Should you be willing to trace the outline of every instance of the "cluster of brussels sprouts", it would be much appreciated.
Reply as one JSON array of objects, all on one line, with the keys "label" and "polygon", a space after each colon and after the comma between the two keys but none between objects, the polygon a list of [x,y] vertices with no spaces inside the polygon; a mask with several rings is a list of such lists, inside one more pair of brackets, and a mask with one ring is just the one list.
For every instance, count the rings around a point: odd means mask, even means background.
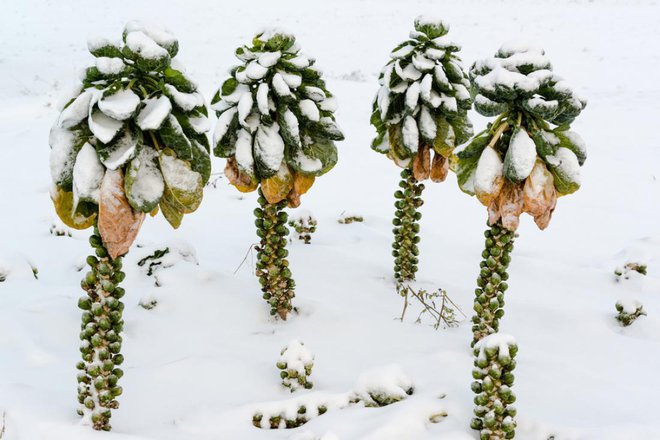
[{"label": "cluster of brussels sprouts", "polygon": [[270,315],[276,315],[285,320],[289,312],[293,310],[292,300],[295,295],[295,282],[292,278],[287,258],[288,254],[286,247],[289,231],[287,227],[288,214],[284,210],[286,203],[285,199],[274,204],[268,203],[260,188],[258,200],[259,207],[254,210],[257,235],[260,239],[260,243],[256,248],[257,252],[256,275],[262,288],[263,298],[271,306]]},{"label": "cluster of brussels sprouts", "polygon": [[472,347],[484,337],[499,331],[499,320],[504,314],[504,294],[508,288],[507,281],[509,277],[507,269],[511,259],[510,255],[513,250],[515,233],[500,226],[495,225],[485,231],[485,247],[480,264],[480,272],[478,277],[473,308],[476,313],[472,318],[473,326],[473,335]]},{"label": "cluster of brussels sprouts", "polygon": [[404,169],[401,173],[400,189],[395,192],[395,217],[393,221],[394,240],[392,244],[393,249],[392,254],[395,260],[394,277],[398,284],[414,280],[417,269],[419,251],[418,246],[420,239],[418,234],[420,229],[419,222],[422,216],[418,209],[424,203],[421,195],[425,185],[417,181],[410,169]]},{"label": "cluster of brussels sprouts", "polygon": [[468,194],[475,195],[488,210],[490,225],[500,222],[506,229],[517,230],[520,215],[525,212],[532,216],[540,229],[545,229],[549,223],[558,197],[575,192],[580,187],[580,168],[586,159],[586,149],[579,135],[568,128],[586,105],[561,78],[557,76],[543,50],[525,46],[503,46],[494,57],[477,62],[471,67],[470,74],[476,91],[475,108],[483,116],[497,116],[496,120],[458,153],[457,175],[460,188]]},{"label": "cluster of brussels sprouts", "polygon": [[232,68],[230,77],[222,85],[211,102],[219,118],[214,133],[214,154],[228,159],[225,172],[230,182],[241,192],[255,191],[259,185],[270,204],[286,199],[290,207],[298,206],[302,195],[312,186],[316,177],[328,172],[337,163],[337,151],[334,141],[343,140],[344,136],[335,121],[336,101],[327,89],[319,71],[313,65],[315,60],[302,54],[294,36],[278,29],[260,33],[255,36],[251,46],[242,46],[236,50],[236,56],[243,64]]},{"label": "cluster of brussels sprouts", "polygon": [[280,372],[280,376],[282,380],[282,385],[287,388],[292,392],[302,389],[311,389],[314,385],[309,379],[312,373],[312,369],[314,364],[314,356],[302,342],[296,340],[291,342],[281,350],[280,358],[276,365]]},{"label": "cluster of brussels sprouts", "polygon": [[511,336],[500,334],[493,334],[482,339],[474,347],[474,353],[475,357],[473,375],[475,380],[472,384],[472,389],[475,394],[474,402],[476,406],[474,411],[475,417],[470,424],[472,428],[480,431],[480,440],[507,439],[514,439],[516,424],[514,418],[517,410],[512,405],[516,399],[511,387],[514,380],[513,370],[516,364],[515,358],[518,348],[514,340]]},{"label": "cluster of brussels sprouts", "polygon": [[96,227],[94,233],[90,238],[90,243],[95,250],[96,256],[89,256],[86,260],[91,269],[81,283],[82,289],[87,293],[87,297],[81,297],[78,303],[79,308],[83,310],[80,338],[82,342],[80,349],[83,360],[77,364],[78,374],[78,400],[81,405],[77,412],[97,430],[110,430],[111,410],[119,407],[117,397],[122,394],[122,389],[117,383],[124,373],[118,366],[122,364],[124,358],[120,353],[122,338],[123,323],[122,314],[125,305],[120,300],[124,295],[124,289],[117,285],[126,277],[122,270],[122,258],[110,259],[108,252],[103,243]]}]

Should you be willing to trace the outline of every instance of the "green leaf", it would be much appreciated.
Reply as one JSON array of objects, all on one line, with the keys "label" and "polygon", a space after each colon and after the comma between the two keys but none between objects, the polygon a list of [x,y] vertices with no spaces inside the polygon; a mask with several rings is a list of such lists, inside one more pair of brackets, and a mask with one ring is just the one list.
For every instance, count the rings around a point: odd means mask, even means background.
[{"label": "green leaf", "polygon": [[89,50],[92,55],[96,57],[122,58],[123,57],[121,49],[116,45],[109,42],[104,43],[104,44],[94,47]]},{"label": "green leaf", "polygon": [[476,171],[480,156],[480,154],[468,155],[461,157],[459,152],[459,158],[457,164],[456,172],[459,188],[464,192],[470,195],[475,195],[474,186],[474,175]]},{"label": "green leaf", "polygon": [[459,159],[468,159],[476,157],[478,161],[478,159],[489,142],[491,137],[487,130],[479,134],[464,148],[456,154]]},{"label": "green leaf", "polygon": [[238,82],[235,78],[231,77],[230,77],[222,84],[221,89],[222,96],[226,96],[230,95],[235,91],[237,86],[238,86]]},{"label": "green leaf", "polygon": [[313,138],[313,142],[308,145],[303,145],[303,150],[305,154],[314,159],[320,160],[322,164],[321,170],[314,175],[318,176],[323,175],[335,166],[338,160],[338,154],[337,149],[333,141],[325,138]]},{"label": "green leaf", "polygon": [[184,74],[177,70],[170,67],[166,67],[163,72],[164,78],[167,83],[172,85],[180,91],[186,93],[191,93],[195,92],[197,88],[193,82],[186,78]]},{"label": "green leaf", "polygon": [[186,160],[192,160],[192,151],[191,142],[185,134],[180,124],[174,115],[170,114],[165,120],[158,132],[162,141],[166,147],[171,148],[176,154],[178,158]]},{"label": "green leaf", "polygon": [[207,183],[210,177],[211,171],[211,162],[209,154],[206,147],[198,142],[197,140],[192,140],[192,153],[191,168],[202,176],[202,183],[205,184]]}]

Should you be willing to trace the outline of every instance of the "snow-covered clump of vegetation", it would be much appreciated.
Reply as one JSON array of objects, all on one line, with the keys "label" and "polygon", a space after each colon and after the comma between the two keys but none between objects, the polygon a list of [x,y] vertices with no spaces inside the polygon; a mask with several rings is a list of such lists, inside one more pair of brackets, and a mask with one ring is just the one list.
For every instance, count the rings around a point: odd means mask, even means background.
[{"label": "snow-covered clump of vegetation", "polygon": [[87,68],[74,96],[68,99],[50,133],[50,168],[54,186],[51,195],[57,214],[66,225],[75,229],[95,228],[90,240],[96,255],[86,259],[90,269],[81,285],[87,294],[78,304],[83,311],[81,331],[83,361],[78,364],[80,414],[97,430],[109,430],[111,410],[118,407],[117,397],[122,391],[117,382],[123,373],[117,367],[123,359],[120,353],[123,305],[120,300],[125,291],[117,285],[123,280],[122,256],[127,253],[147,214],[156,215],[159,209],[174,228],[179,226],[184,214],[194,212],[202,201],[202,189],[210,174],[209,144],[205,134],[209,127],[204,101],[195,84],[171,64],[178,51],[178,41],[169,31],[134,22],[126,24],[121,43],[101,38],[89,39],[88,49],[95,58],[95,65]]},{"label": "snow-covered clump of vegetation", "polygon": [[471,423],[472,428],[480,431],[480,440],[507,439],[514,439],[516,423],[514,419],[516,411],[512,405],[516,399],[511,389],[514,379],[513,371],[516,365],[515,358],[518,348],[513,337],[502,334],[492,334],[480,340],[474,347],[474,353],[475,357],[473,375],[475,380],[472,384],[472,389],[476,395],[474,401],[476,405],[474,411],[475,417]]},{"label": "snow-covered clump of vegetation", "polygon": [[316,230],[318,223],[316,219],[310,212],[305,212],[297,215],[292,218],[289,222],[289,226],[293,228],[298,235],[298,240],[302,241],[306,244],[310,244],[312,235]]},{"label": "snow-covered clump of vegetation", "polygon": [[616,319],[620,322],[622,326],[630,326],[635,320],[641,316],[645,316],[647,314],[643,309],[642,303],[636,300],[622,300],[617,301],[615,306],[618,313]]},{"label": "snow-covered clump of vegetation", "polygon": [[280,354],[280,358],[276,365],[280,371],[280,376],[282,380],[282,385],[293,392],[301,388],[306,389],[311,389],[314,385],[309,379],[312,373],[312,369],[314,364],[314,356],[310,350],[299,340],[295,340],[290,342],[287,346],[283,348]]},{"label": "snow-covered clump of vegetation", "polygon": [[386,406],[404,399],[414,393],[414,386],[412,381],[397,365],[393,365],[364,373],[359,378],[354,388],[351,400],[363,402],[365,406],[372,407],[379,407]]},{"label": "snow-covered clump of vegetation", "polygon": [[[369,371],[361,375],[352,390],[348,392],[332,394],[321,392],[312,393],[286,400],[259,404],[258,409],[254,412],[252,422],[254,426],[266,429],[283,429],[299,427],[312,419],[324,414],[328,411],[342,409],[352,405],[361,405],[365,407],[383,407],[401,401],[414,393],[414,387],[412,382],[399,366],[393,365]],[[293,341],[294,346],[302,347]]]},{"label": "snow-covered clump of vegetation", "polygon": [[395,263],[394,275],[397,282],[414,281],[418,262],[419,222],[422,214],[417,210],[423,203],[421,196],[424,186],[421,182],[429,178],[436,182],[444,182],[453,159],[453,149],[466,142],[473,135],[472,124],[466,115],[472,104],[469,79],[457,54],[461,47],[447,37],[449,26],[442,20],[421,16],[415,20],[414,29],[408,39],[394,48],[390,55],[390,60],[382,71],[379,78],[380,88],[374,101],[371,122],[378,132],[371,145],[375,151],[385,154],[403,169],[401,173],[400,190],[396,191],[393,252]]},{"label": "snow-covered clump of vegetation", "polygon": [[271,307],[271,314],[285,319],[291,310],[295,284],[291,276],[286,257],[287,214],[283,210],[285,206],[296,207],[300,205],[300,197],[308,191],[316,178],[331,170],[337,162],[337,148],[333,142],[343,140],[344,136],[335,121],[336,100],[327,89],[319,71],[314,66],[315,60],[302,54],[294,36],[282,30],[272,29],[258,33],[250,44],[236,49],[236,56],[243,63],[231,69],[231,77],[223,82],[211,103],[218,116],[213,139],[215,156],[227,158],[225,174],[232,185],[242,192],[249,192],[259,189],[259,207],[255,211],[257,231],[261,241],[258,247],[257,275],[262,286],[263,296]]},{"label": "snow-covered clump of vegetation", "polygon": [[642,263],[636,262],[629,262],[624,265],[616,268],[614,271],[616,281],[619,282],[623,279],[627,280],[631,278],[631,276],[646,276],[648,271],[647,265]]}]

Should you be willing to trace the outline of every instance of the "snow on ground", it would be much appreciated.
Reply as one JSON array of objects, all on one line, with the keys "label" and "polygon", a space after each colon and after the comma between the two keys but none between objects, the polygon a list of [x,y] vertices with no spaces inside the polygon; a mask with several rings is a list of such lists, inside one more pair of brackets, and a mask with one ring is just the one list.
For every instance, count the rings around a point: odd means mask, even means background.
[{"label": "snow on ground", "polygon": [[[465,63],[492,55],[504,41],[525,39],[545,49],[558,74],[569,80],[590,103],[574,125],[589,147],[581,191],[560,200],[551,226],[543,233],[525,216],[514,252],[502,331],[514,335],[520,346],[515,387],[519,411],[517,437],[521,439],[660,439],[657,411],[657,372],[660,368],[660,192],[658,181],[660,139],[657,135],[660,55],[657,1],[424,0],[196,2],[118,1],[113,2],[5,0],[0,17],[0,192],[2,203],[0,271],[7,279],[0,283],[0,410],[6,414],[4,440],[115,439],[119,440],[294,439],[476,439],[468,426],[472,411],[470,325],[467,319],[457,328],[435,330],[427,324],[415,324],[411,311],[404,323],[397,321],[402,303],[393,291],[390,241],[393,197],[399,172],[391,162],[368,148],[374,132],[368,123],[372,98],[378,89],[377,75],[393,47],[407,36],[418,13],[436,14],[451,24],[450,37],[462,44]],[[208,100],[234,63],[233,50],[264,25],[282,26],[296,34],[304,52],[316,57],[340,106],[336,116],[348,139],[340,144],[340,160],[335,170],[320,178],[302,202],[320,222],[311,245],[293,241],[289,260],[297,283],[295,303],[302,312],[286,323],[270,321],[251,267],[252,255],[238,268],[255,237],[252,215],[257,197],[239,195],[220,174],[225,161],[214,159],[216,186],[207,188],[203,205],[172,232],[162,217],[148,218],[126,262],[123,395],[112,419],[113,433],[96,433],[78,425],[76,391],[81,267],[90,251],[85,230],[68,237],[48,233],[56,218],[49,199],[48,131],[57,115],[56,102],[69,90],[79,69],[95,62],[85,48],[88,35],[118,39],[124,23],[132,19],[154,20],[172,30],[180,38],[180,57]],[[292,398],[282,386],[275,365],[281,346],[298,337],[315,350],[314,390],[297,392],[345,393],[368,370],[395,364],[415,383],[415,395],[385,408],[352,407],[328,413],[295,430],[259,430],[250,421],[258,403]],[[458,190],[453,176],[445,184],[428,184],[424,196],[419,286],[429,289],[443,287],[469,316],[487,216],[484,207]],[[199,264],[184,260],[157,271],[158,286],[136,262],[150,251],[178,242],[193,250]],[[614,320],[616,300],[639,299],[648,313],[625,330]],[[615,282],[613,269],[630,261],[648,264],[648,275]],[[364,216],[364,223],[339,224],[337,220],[344,211]],[[158,301],[151,311],[138,305],[142,298]],[[443,410],[448,416],[434,425],[427,419]],[[477,132],[486,121],[471,112]]]}]

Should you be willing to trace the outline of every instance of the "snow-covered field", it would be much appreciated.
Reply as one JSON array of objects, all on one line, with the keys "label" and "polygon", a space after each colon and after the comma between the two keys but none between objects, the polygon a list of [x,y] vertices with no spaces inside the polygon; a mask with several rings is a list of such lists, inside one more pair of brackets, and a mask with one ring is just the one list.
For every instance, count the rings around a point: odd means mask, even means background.
[{"label": "snow-covered field", "polygon": [[[572,126],[588,144],[589,157],[582,171],[583,189],[561,200],[550,227],[543,233],[524,215],[513,257],[502,331],[516,336],[520,347],[515,385],[520,439],[588,439],[637,440],[660,439],[658,404],[660,357],[660,206],[659,166],[660,70],[660,7],[656,1],[376,0],[210,2],[4,0],[0,19],[0,199],[2,203],[0,253],[0,339],[0,438],[7,440],[67,439],[200,440],[212,439],[373,440],[475,439],[468,425],[472,412],[470,330],[469,318],[456,328],[434,330],[428,323],[416,324],[414,309],[400,323],[402,301],[394,291],[390,242],[393,198],[399,171],[390,161],[368,148],[374,132],[368,121],[378,73],[392,48],[408,35],[415,15],[429,12],[451,23],[450,37],[463,44],[464,63],[492,55],[504,40],[526,40],[544,47],[557,72],[567,78],[590,104]],[[232,51],[264,26],[281,26],[295,33],[304,51],[315,57],[340,105],[336,116],[346,135],[336,168],[319,179],[302,203],[320,222],[309,246],[295,240],[289,247],[300,314],[283,323],[271,321],[253,272],[250,245],[256,242],[252,213],[256,195],[241,196],[222,175],[224,160],[213,159],[215,186],[207,187],[201,208],[173,232],[162,217],[148,218],[125,263],[126,279],[123,395],[112,419],[113,432],[100,434],[78,424],[76,390],[81,267],[90,251],[86,231],[60,236],[50,234],[51,225],[60,226],[49,200],[48,131],[55,118],[58,98],[71,86],[79,69],[93,62],[85,45],[88,35],[119,36],[125,22],[135,18],[163,24],[179,36],[180,57],[209,100],[235,61]],[[426,184],[418,288],[445,289],[469,317],[487,213],[477,200],[459,192],[453,175],[443,184]],[[269,403],[309,394],[309,400],[350,392],[381,376],[399,379],[400,371],[414,383],[415,393],[401,402],[382,408],[349,407],[332,411],[294,430],[261,430],[252,426],[252,413]],[[296,338],[314,353],[313,390],[292,394],[280,385],[278,362],[281,348]],[[625,329],[614,319],[618,299],[640,300],[648,314]],[[168,245],[172,267],[158,269],[152,277],[136,262]],[[614,268],[630,261],[648,264],[648,275],[615,282]],[[338,224],[342,212],[364,215],[364,223]],[[484,127],[486,120],[471,112],[477,131]],[[429,417],[445,411],[448,417],[430,424]],[[138,303],[158,302],[150,311]]]}]

